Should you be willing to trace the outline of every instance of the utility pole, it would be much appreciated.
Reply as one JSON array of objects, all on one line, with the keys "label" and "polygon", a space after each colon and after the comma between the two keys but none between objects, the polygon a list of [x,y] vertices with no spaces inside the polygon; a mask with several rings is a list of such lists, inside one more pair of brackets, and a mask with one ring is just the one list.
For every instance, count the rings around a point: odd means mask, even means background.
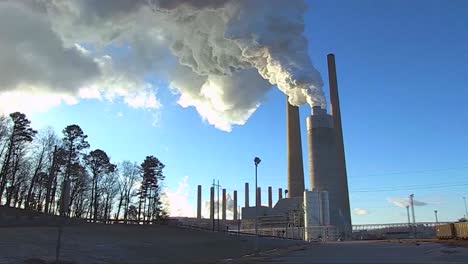
[{"label": "utility pole", "polygon": [[258,239],[259,241],[258,234],[258,206],[257,191],[258,186],[257,177],[257,169],[258,165],[261,161],[261,159],[257,157],[254,158],[255,170],[255,193],[256,197],[255,210],[255,232],[256,236],[255,243],[255,250],[258,251],[259,249],[259,244]]},{"label": "utility pole", "polygon": [[412,214],[412,218],[414,226],[416,223],[415,218],[414,203],[414,194],[411,194],[409,197]]},{"label": "utility pole", "polygon": [[414,202],[414,194],[411,194],[409,197],[410,204],[412,213],[412,217],[414,228],[413,226],[414,230],[414,238],[417,238],[417,228],[415,219]]},{"label": "utility pole", "polygon": [[409,205],[406,206],[407,211],[408,225],[409,227],[411,225],[410,214]]},{"label": "utility pole", "polygon": [[437,216],[438,211],[436,210],[434,210],[435,216],[435,220],[437,225],[438,223],[438,214]]},{"label": "utility pole", "polygon": [[466,198],[467,197],[463,197],[465,209],[465,218],[468,218],[468,212]]}]

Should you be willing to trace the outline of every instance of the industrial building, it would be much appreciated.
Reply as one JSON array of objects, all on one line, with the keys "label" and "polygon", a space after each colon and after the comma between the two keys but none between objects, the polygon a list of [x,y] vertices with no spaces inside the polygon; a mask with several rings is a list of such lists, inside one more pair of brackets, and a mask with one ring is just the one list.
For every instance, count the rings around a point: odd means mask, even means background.
[{"label": "industrial building", "polygon": [[[308,154],[309,180],[309,188],[305,188],[299,108],[291,105],[286,101],[287,188],[283,199],[283,189],[278,190],[278,200],[273,206],[272,193],[272,188],[268,186],[268,206],[261,206],[261,190],[259,186],[256,191],[255,205],[250,206],[249,199],[249,184],[245,182],[245,204],[241,212],[242,218],[241,225],[244,230],[253,229],[256,216],[258,216],[258,225],[260,232],[264,229],[286,232],[294,231],[294,228],[303,228],[301,238],[308,240],[330,235],[329,231],[334,231],[334,237],[349,237],[352,231],[345,157],[336,71],[334,54],[327,55],[330,96],[330,113],[325,109],[318,106],[313,107],[310,115],[306,118]],[[211,187],[210,219],[214,219],[214,188]],[[197,217],[201,219],[201,185],[198,191],[198,203]],[[223,190],[222,215],[225,221],[226,207],[225,190]],[[237,191],[235,191],[234,198],[235,207],[234,220],[238,220],[237,203]]]}]

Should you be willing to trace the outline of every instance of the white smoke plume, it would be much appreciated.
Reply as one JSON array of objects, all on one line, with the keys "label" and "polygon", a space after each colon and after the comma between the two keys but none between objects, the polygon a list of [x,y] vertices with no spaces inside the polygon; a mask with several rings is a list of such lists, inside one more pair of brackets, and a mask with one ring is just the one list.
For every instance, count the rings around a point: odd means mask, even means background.
[{"label": "white smoke plume", "polygon": [[[181,107],[195,107],[204,120],[222,130],[230,131],[233,125],[242,125],[260,105],[269,89],[275,85],[288,96],[291,104],[325,105],[320,74],[314,68],[307,52],[308,44],[303,34],[304,28],[303,16],[307,6],[303,0],[77,0],[4,0],[0,4],[0,99],[4,93],[30,92],[59,95],[59,101],[75,102],[81,98],[113,99],[122,97],[127,104],[140,107],[157,108],[161,106],[155,95],[155,89],[146,81],[146,77],[153,74],[166,81],[178,96]],[[133,98],[151,98],[147,102]]]},{"label": "white smoke plume", "polygon": [[188,182],[189,176],[184,176],[181,181],[179,181],[177,190],[172,190],[168,188],[165,188],[162,193],[161,199],[164,207],[168,210],[168,215],[172,217],[196,217],[196,209],[190,204],[189,200],[189,190],[190,190]]},{"label": "white smoke plume", "polygon": [[[408,198],[387,198],[388,202],[389,202],[399,207],[405,208],[406,206],[410,206],[410,199]],[[413,199],[413,202],[414,206],[424,206],[428,204],[425,202]]]}]

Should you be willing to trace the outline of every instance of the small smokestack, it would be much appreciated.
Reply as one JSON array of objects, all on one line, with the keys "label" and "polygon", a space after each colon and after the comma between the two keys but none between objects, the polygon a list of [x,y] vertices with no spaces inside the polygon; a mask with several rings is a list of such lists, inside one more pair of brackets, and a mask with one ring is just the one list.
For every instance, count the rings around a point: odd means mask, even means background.
[{"label": "small smokestack", "polygon": [[282,188],[279,188],[278,191],[278,200],[281,200],[283,197],[283,192]]},{"label": "small smokestack", "polygon": [[214,205],[214,187],[210,187],[210,219],[213,220],[214,218],[214,214],[215,210]]},{"label": "small smokestack", "polygon": [[226,189],[222,189],[222,220],[226,220]]},{"label": "small smokestack", "polygon": [[272,188],[270,185],[268,188],[268,207],[271,208],[272,208]]},{"label": "small smokestack", "polygon": [[238,219],[238,215],[237,202],[237,190],[234,190],[233,197],[233,219],[236,220]]},{"label": "small smokestack", "polygon": [[201,214],[202,198],[202,186],[200,185],[198,185],[197,190],[197,219],[201,219]]},{"label": "small smokestack", "polygon": [[292,106],[286,99],[286,108],[287,116],[286,114],[287,130],[287,168],[289,197],[302,197],[305,188],[304,185],[304,177],[303,166],[302,149],[300,128],[299,113],[299,108],[296,106]]},{"label": "small smokestack", "polygon": [[257,187],[256,196],[256,205],[257,207],[261,206],[261,187]]},{"label": "small smokestack", "polygon": [[249,206],[249,183],[246,182],[245,185],[245,208],[248,208]]}]

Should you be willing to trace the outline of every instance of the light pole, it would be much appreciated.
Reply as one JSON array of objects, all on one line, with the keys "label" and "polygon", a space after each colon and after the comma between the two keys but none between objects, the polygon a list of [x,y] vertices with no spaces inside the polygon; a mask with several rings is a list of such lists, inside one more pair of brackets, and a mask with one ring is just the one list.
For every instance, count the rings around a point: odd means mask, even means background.
[{"label": "light pole", "polygon": [[435,216],[435,220],[437,225],[438,223],[438,214],[437,216],[438,211],[436,210],[434,210]]},{"label": "light pole", "polygon": [[416,224],[415,219],[414,204],[414,194],[410,194],[409,198],[410,204],[412,215],[412,220],[414,225]]},{"label": "light pole", "polygon": [[408,226],[411,226],[410,214],[409,205],[406,205],[407,213],[408,222]]},{"label": "light pole", "polygon": [[465,209],[465,218],[468,218],[468,212],[466,200],[466,197],[463,197]]},{"label": "light pole", "polygon": [[258,206],[257,183],[257,169],[258,165],[261,161],[261,159],[257,157],[254,158],[255,170],[255,193],[256,197],[255,202],[256,200],[255,209],[255,232],[256,236],[255,245],[255,250],[258,250]]}]

